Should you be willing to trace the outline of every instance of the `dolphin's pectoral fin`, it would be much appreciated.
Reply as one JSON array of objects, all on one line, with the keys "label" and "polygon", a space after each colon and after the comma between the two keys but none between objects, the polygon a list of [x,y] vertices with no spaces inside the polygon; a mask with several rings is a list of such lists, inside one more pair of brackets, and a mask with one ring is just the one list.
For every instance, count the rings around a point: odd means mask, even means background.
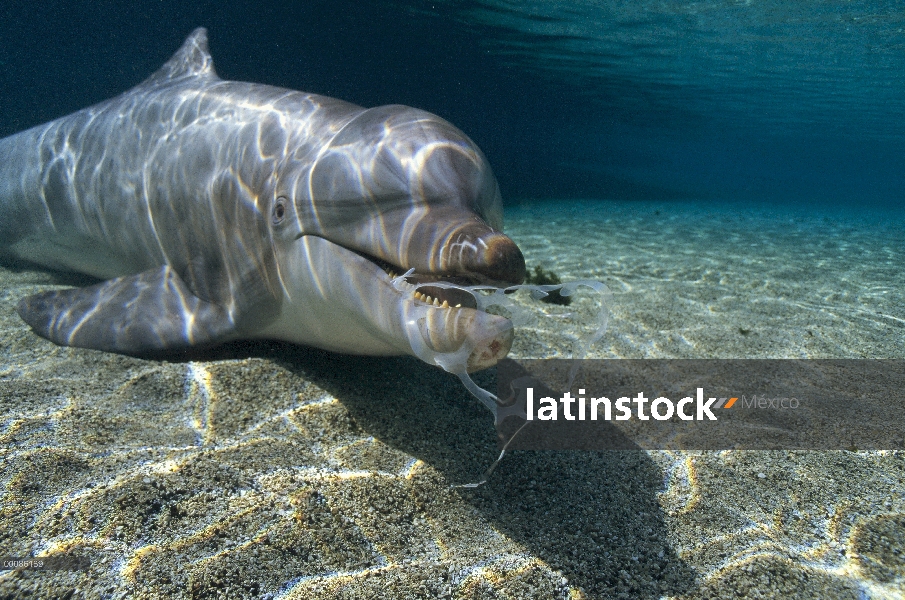
[{"label": "dolphin's pectoral fin", "polygon": [[219,306],[196,297],[173,270],[166,267],[112,280],[89,287],[39,293],[25,298],[18,304],[18,313],[38,334],[58,344],[129,354],[140,354],[179,349],[225,341],[236,329],[226,310]]}]

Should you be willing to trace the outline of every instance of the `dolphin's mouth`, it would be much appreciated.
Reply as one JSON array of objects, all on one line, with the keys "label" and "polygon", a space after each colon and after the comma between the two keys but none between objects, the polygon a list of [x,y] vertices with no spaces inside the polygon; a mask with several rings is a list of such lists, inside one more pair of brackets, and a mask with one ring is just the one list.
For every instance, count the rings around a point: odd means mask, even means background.
[{"label": "dolphin's mouth", "polygon": [[[303,338],[300,343],[310,343],[314,338],[321,347],[346,352],[381,354],[410,354],[469,381],[467,374],[491,367],[507,355],[514,339],[514,325],[508,317],[489,310],[489,305],[476,290],[493,289],[504,290],[497,285],[484,283],[490,277],[439,273],[418,274],[358,250],[352,249],[320,236],[308,236],[302,256],[305,264],[286,267],[310,274],[315,283],[312,288],[317,299],[337,303],[333,314],[341,316],[328,323],[322,318],[301,325],[287,317],[264,335],[296,342],[295,330],[315,329],[316,333]],[[290,298],[296,293],[304,301],[307,288],[286,290]]]},{"label": "dolphin's mouth", "polygon": [[[496,284],[482,278],[457,275],[449,275],[432,273],[422,274],[414,273],[406,277],[401,287],[410,294],[413,300],[418,304],[450,309],[464,308],[477,309],[477,304],[473,295],[467,291],[453,287],[442,287],[430,284],[438,282],[453,284],[464,287],[482,284]],[[397,278],[406,271],[381,259],[358,252],[359,255],[380,267],[387,275],[390,280]]]}]

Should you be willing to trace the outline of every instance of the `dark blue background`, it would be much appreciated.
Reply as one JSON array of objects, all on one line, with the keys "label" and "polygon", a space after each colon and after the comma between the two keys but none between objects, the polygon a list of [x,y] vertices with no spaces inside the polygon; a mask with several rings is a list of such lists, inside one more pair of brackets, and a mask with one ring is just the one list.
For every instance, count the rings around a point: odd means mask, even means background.
[{"label": "dark blue background", "polygon": [[[63,2],[19,3],[4,8],[0,36],[0,135],[7,135],[76,110],[124,91],[157,69],[195,26],[207,26],[216,67],[222,78],[260,82],[334,96],[366,106],[401,103],[429,110],[457,124],[482,147],[492,163],[506,198],[593,197],[639,199],[705,198],[863,204],[901,203],[905,180],[905,145],[897,110],[890,111],[889,136],[857,135],[857,127],[821,129],[805,122],[765,127],[758,118],[756,101],[749,122],[738,109],[721,114],[710,106],[696,106],[695,90],[634,78],[630,69],[583,78],[581,73],[533,70],[530,61],[506,58],[492,40],[512,40],[520,35],[500,26],[463,23],[461,9],[470,3],[455,1],[424,15],[390,2],[316,1],[249,5],[207,2],[188,3],[167,1],[135,3]],[[752,94],[775,94],[768,84]],[[681,27],[667,33],[682,37]],[[832,119],[845,121],[844,110]]]}]

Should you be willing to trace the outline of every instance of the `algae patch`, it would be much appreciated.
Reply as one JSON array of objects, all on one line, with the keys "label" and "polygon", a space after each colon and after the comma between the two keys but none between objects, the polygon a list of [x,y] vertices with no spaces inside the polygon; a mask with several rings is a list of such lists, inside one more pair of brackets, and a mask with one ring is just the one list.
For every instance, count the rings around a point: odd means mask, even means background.
[{"label": "algae patch", "polygon": [[[526,272],[525,284],[544,285],[557,285],[562,283],[560,277],[552,271],[545,271],[541,265],[536,265],[533,270],[533,275],[530,269]],[[571,297],[561,295],[559,290],[552,290],[548,295],[541,299],[544,303],[557,304],[567,306],[571,304]]]}]

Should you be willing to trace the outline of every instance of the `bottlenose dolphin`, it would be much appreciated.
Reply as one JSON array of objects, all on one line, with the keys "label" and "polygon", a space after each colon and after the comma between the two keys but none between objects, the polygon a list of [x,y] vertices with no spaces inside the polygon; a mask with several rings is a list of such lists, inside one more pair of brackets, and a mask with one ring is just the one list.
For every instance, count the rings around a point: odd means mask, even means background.
[{"label": "bottlenose dolphin", "polygon": [[469,295],[451,287],[430,287],[431,282],[518,284],[525,274],[524,258],[515,243],[501,233],[502,203],[498,186],[484,155],[464,133],[434,114],[399,105],[366,109],[340,100],[263,85],[220,80],[214,69],[204,28],[195,30],[171,59],[145,81],[120,96],[62,118],[0,140],[0,254],[57,270],[74,271],[107,280],[89,287],[44,292],[22,299],[17,311],[36,333],[58,344],[129,354],[166,353],[238,339],[277,339],[345,353],[377,355],[413,354],[426,360],[460,353],[469,372],[491,365],[507,354],[513,337],[509,320],[476,309]]}]

